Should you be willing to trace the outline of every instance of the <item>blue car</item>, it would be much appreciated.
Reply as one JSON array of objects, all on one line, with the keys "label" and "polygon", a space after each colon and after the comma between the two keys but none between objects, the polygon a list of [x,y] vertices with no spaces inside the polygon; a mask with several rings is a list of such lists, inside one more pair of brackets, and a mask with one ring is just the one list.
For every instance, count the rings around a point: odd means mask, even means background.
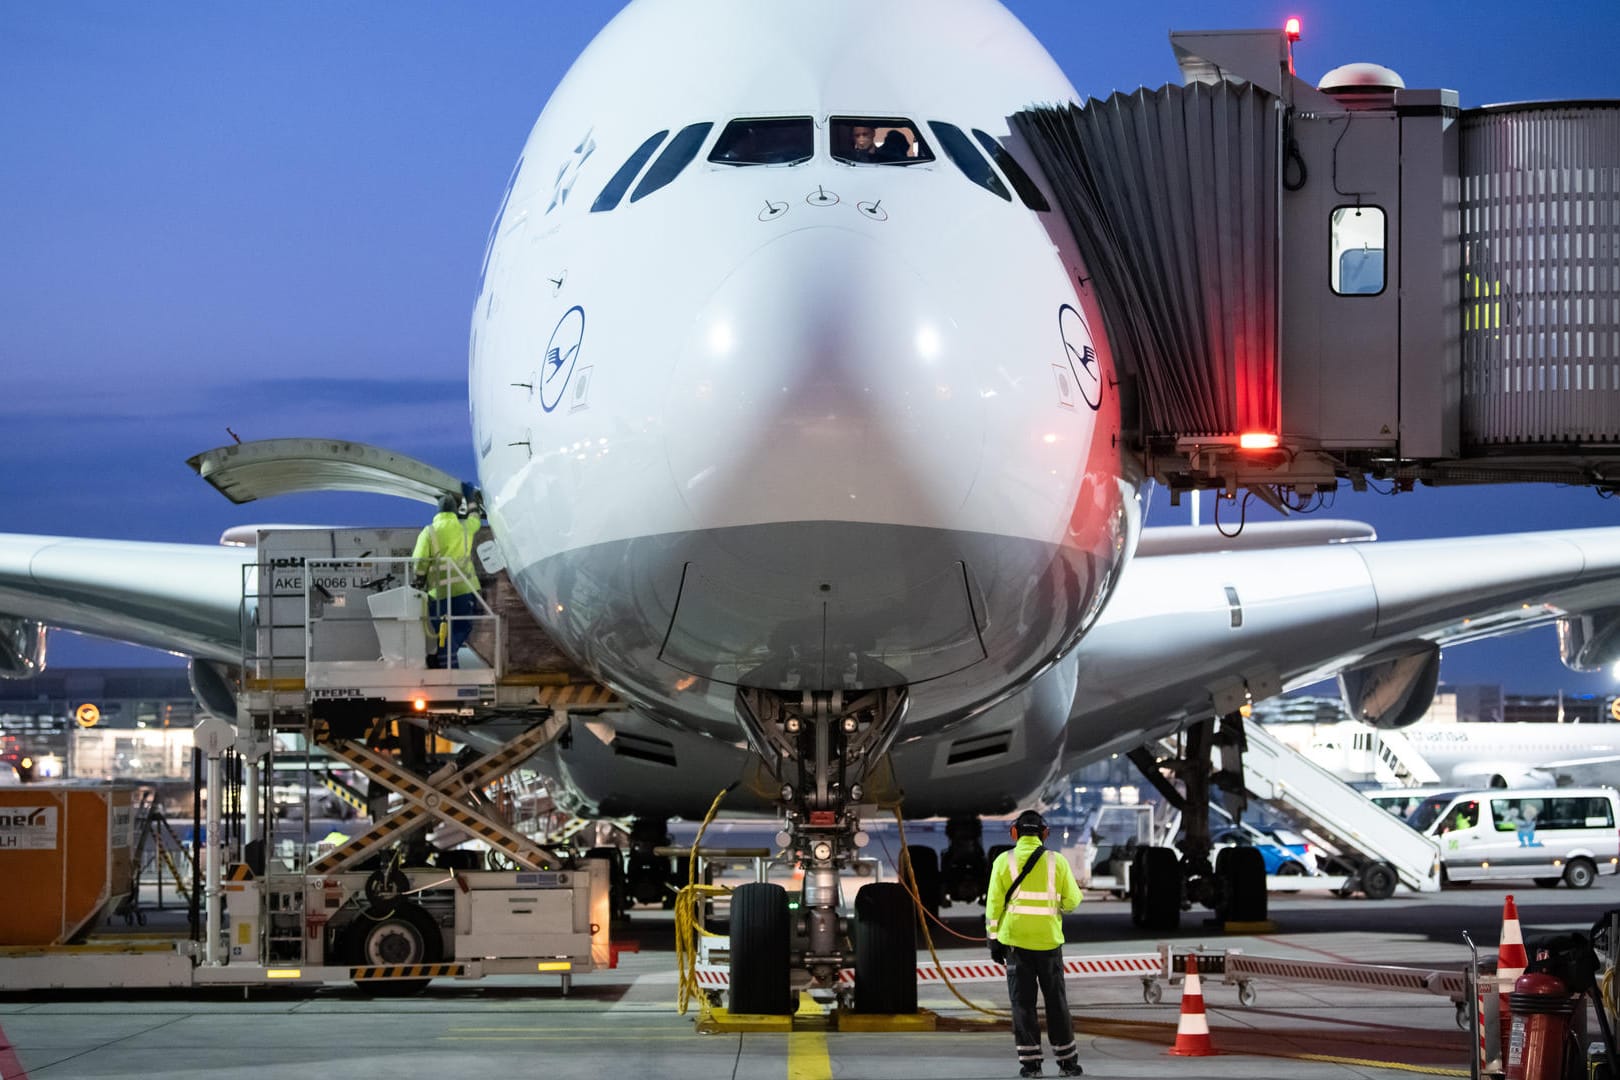
[{"label": "blue car", "polygon": [[1276,830],[1269,835],[1247,825],[1234,825],[1214,832],[1211,838],[1211,857],[1226,847],[1252,847],[1261,852],[1267,875],[1305,875],[1318,873],[1315,852],[1304,838],[1285,830]]}]

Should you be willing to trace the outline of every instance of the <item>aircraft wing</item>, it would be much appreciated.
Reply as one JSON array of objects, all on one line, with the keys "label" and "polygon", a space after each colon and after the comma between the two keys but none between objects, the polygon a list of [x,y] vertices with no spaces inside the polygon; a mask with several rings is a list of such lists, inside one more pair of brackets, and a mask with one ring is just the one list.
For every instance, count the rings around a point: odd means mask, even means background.
[{"label": "aircraft wing", "polygon": [[1613,764],[1620,761],[1620,754],[1608,754],[1595,756],[1550,761],[1538,764],[1534,768],[1541,770],[1550,770],[1597,766]]},{"label": "aircraft wing", "polygon": [[253,562],[253,550],[233,547],[0,534],[0,615],[199,657],[235,662],[240,660],[245,565]]},{"label": "aircraft wing", "polygon": [[1097,624],[1078,647],[1079,678],[1071,721],[1070,754],[1075,765],[1134,747],[1201,717],[1233,711],[1249,697],[1257,700],[1387,657],[1545,625],[1561,616],[1620,606],[1620,527],[1507,535],[1171,555],[1131,561]]}]

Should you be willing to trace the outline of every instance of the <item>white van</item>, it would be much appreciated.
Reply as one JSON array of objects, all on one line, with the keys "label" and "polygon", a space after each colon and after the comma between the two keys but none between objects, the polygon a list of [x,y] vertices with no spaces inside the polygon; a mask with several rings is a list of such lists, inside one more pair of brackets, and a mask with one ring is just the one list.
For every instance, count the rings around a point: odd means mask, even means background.
[{"label": "white van", "polygon": [[1436,839],[1441,849],[1444,877],[1453,882],[1531,877],[1539,887],[1555,887],[1560,879],[1573,888],[1588,888],[1597,874],[1614,874],[1620,867],[1620,795],[1611,787],[1592,788],[1492,789],[1435,795],[1420,804],[1407,821],[1411,826]]}]

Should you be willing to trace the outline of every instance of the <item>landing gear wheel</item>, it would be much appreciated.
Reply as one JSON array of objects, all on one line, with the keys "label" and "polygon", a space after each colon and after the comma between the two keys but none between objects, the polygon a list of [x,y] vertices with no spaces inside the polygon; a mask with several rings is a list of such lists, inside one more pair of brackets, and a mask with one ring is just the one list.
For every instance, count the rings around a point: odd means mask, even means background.
[{"label": "landing gear wheel", "polygon": [[908,845],[907,849],[919,898],[928,912],[937,917],[941,904],[941,877],[938,854],[934,849],[923,845]]},{"label": "landing gear wheel", "polygon": [[1261,922],[1267,918],[1267,897],[1264,857],[1257,848],[1232,847],[1221,850],[1216,857],[1215,873],[1221,884],[1219,895],[1225,901],[1216,910],[1216,915],[1226,922]]},{"label": "landing gear wheel", "polygon": [[1390,898],[1394,893],[1397,883],[1397,877],[1392,867],[1382,861],[1375,861],[1366,865],[1362,870],[1360,875],[1362,891],[1368,899],[1381,900]]},{"label": "landing gear wheel", "polygon": [[[431,964],[439,962],[443,955],[442,933],[436,921],[419,905],[404,900],[395,902],[385,915],[376,917],[369,912],[362,912],[346,929],[339,951],[352,966],[393,966]],[[424,979],[356,980],[356,984],[364,993],[388,997],[407,996],[421,992],[432,980]]]},{"label": "landing gear wheel", "polygon": [[1538,877],[1533,879],[1534,884],[1540,888],[1556,888],[1562,879],[1556,876],[1554,877]]},{"label": "landing gear wheel", "polygon": [[1585,858],[1577,858],[1571,860],[1567,865],[1563,875],[1563,879],[1566,885],[1573,889],[1584,889],[1591,886],[1596,876],[1595,866]]},{"label": "landing gear wheel", "polygon": [[732,892],[730,924],[731,966],[730,1007],[732,1013],[782,1015],[793,1013],[789,976],[789,914],[787,893],[780,885],[765,883],[747,883]]},{"label": "landing gear wheel", "polygon": [[1150,846],[1138,849],[1133,860],[1131,878],[1132,922],[1139,928],[1157,931],[1179,930],[1181,911],[1182,873],[1174,852],[1167,848]]},{"label": "landing gear wheel", "polygon": [[915,929],[915,906],[906,888],[895,883],[870,883],[861,888],[855,899],[856,945],[854,1011],[858,1013],[907,1014],[917,1012],[917,991]]}]

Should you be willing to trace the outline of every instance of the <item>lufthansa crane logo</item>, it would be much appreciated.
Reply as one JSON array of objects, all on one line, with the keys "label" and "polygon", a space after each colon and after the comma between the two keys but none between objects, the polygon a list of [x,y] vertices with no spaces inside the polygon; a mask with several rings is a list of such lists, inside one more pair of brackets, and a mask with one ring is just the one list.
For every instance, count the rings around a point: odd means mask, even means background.
[{"label": "lufthansa crane logo", "polygon": [[561,400],[575,366],[582,343],[585,326],[585,316],[582,307],[576,305],[568,310],[557,324],[546,347],[538,380],[542,408],[548,413],[554,410]]},{"label": "lufthansa crane logo", "polygon": [[1071,305],[1065,304],[1060,307],[1059,327],[1070,367],[1080,394],[1094,412],[1100,408],[1102,389],[1102,369],[1094,347],[1092,335],[1082,315]]}]

